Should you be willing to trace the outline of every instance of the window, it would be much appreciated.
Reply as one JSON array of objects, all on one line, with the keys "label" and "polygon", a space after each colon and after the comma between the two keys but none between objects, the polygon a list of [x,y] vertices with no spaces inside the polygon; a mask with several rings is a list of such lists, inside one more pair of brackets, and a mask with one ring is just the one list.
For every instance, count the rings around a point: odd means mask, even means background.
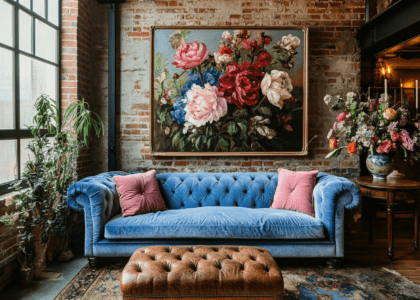
[{"label": "window", "polygon": [[61,1],[57,0],[0,0],[0,135],[0,195],[8,193],[15,180],[20,179],[24,164],[28,159],[30,152],[26,147],[31,139],[31,134],[26,125],[32,125],[32,121],[35,111],[33,106],[37,98],[42,94],[46,94],[59,101],[60,48],[61,16]]}]

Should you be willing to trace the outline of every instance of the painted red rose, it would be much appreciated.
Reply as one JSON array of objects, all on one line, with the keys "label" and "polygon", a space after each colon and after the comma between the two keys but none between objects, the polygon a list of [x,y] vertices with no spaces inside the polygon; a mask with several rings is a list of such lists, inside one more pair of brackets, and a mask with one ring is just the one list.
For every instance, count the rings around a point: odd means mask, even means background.
[{"label": "painted red rose", "polygon": [[252,51],[253,49],[257,47],[257,44],[256,40],[250,41],[252,40],[247,39],[243,39],[243,45],[244,49],[249,50],[247,51]]},{"label": "painted red rose", "polygon": [[258,58],[256,62],[257,66],[260,68],[266,67],[270,65],[272,60],[272,56],[269,53],[265,52],[261,52],[261,53]]},{"label": "painted red rose", "polygon": [[222,47],[221,47],[219,52],[221,55],[228,54],[229,54],[229,55],[233,53],[233,51],[230,47],[224,46]]},{"label": "painted red rose", "polygon": [[270,37],[266,37],[265,40],[265,44],[268,45],[272,42],[272,39]]},{"label": "painted red rose", "polygon": [[374,141],[375,143],[379,141],[380,139],[376,134],[374,137]]},{"label": "painted red rose", "polygon": [[225,97],[230,104],[234,103],[237,107],[241,109],[243,105],[253,106],[258,103],[261,80],[264,75],[264,73],[258,71],[258,66],[248,61],[244,61],[241,66],[236,62],[227,66],[225,75],[219,78],[219,91],[223,92]]}]

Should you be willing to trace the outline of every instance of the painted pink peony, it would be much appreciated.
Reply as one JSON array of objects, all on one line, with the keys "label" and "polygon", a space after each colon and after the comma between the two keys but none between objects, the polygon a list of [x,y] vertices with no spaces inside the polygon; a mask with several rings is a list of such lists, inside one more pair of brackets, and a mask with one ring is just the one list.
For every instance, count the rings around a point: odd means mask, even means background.
[{"label": "painted pink peony", "polygon": [[217,121],[227,113],[227,103],[226,99],[222,97],[223,93],[218,92],[217,87],[211,86],[207,83],[204,88],[194,84],[191,90],[186,93],[187,98],[188,102],[185,108],[186,113],[185,118],[187,121],[198,127],[205,125],[207,123],[212,123],[213,121]]},{"label": "painted pink peony", "polygon": [[336,118],[336,119],[339,123],[343,121],[346,117],[346,114],[343,112],[341,112]]},{"label": "painted pink peony", "polygon": [[174,56],[175,62],[171,63],[179,68],[186,70],[195,67],[199,65],[208,57],[209,51],[204,43],[200,43],[196,42],[181,45],[177,50],[176,54]]}]

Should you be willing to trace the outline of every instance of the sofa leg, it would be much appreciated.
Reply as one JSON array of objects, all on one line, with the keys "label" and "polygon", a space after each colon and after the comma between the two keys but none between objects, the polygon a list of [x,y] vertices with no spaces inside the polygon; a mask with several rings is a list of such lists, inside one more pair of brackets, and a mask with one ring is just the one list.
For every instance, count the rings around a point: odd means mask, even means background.
[{"label": "sofa leg", "polygon": [[90,268],[95,269],[100,268],[100,258],[96,257],[88,257],[88,261]]},{"label": "sofa leg", "polygon": [[340,268],[341,262],[342,261],[338,258],[331,258],[327,260],[328,267],[331,269],[335,269]]}]

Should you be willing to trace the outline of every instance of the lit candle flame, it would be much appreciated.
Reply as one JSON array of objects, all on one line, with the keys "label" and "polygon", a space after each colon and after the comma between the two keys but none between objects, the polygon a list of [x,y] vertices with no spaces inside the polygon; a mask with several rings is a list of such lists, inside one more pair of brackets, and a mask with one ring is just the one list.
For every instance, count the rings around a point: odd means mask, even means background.
[{"label": "lit candle flame", "polygon": [[387,72],[390,73],[391,73],[391,70],[389,66],[388,67]]},{"label": "lit candle flame", "polygon": [[382,74],[385,75],[385,68],[382,68]]}]

